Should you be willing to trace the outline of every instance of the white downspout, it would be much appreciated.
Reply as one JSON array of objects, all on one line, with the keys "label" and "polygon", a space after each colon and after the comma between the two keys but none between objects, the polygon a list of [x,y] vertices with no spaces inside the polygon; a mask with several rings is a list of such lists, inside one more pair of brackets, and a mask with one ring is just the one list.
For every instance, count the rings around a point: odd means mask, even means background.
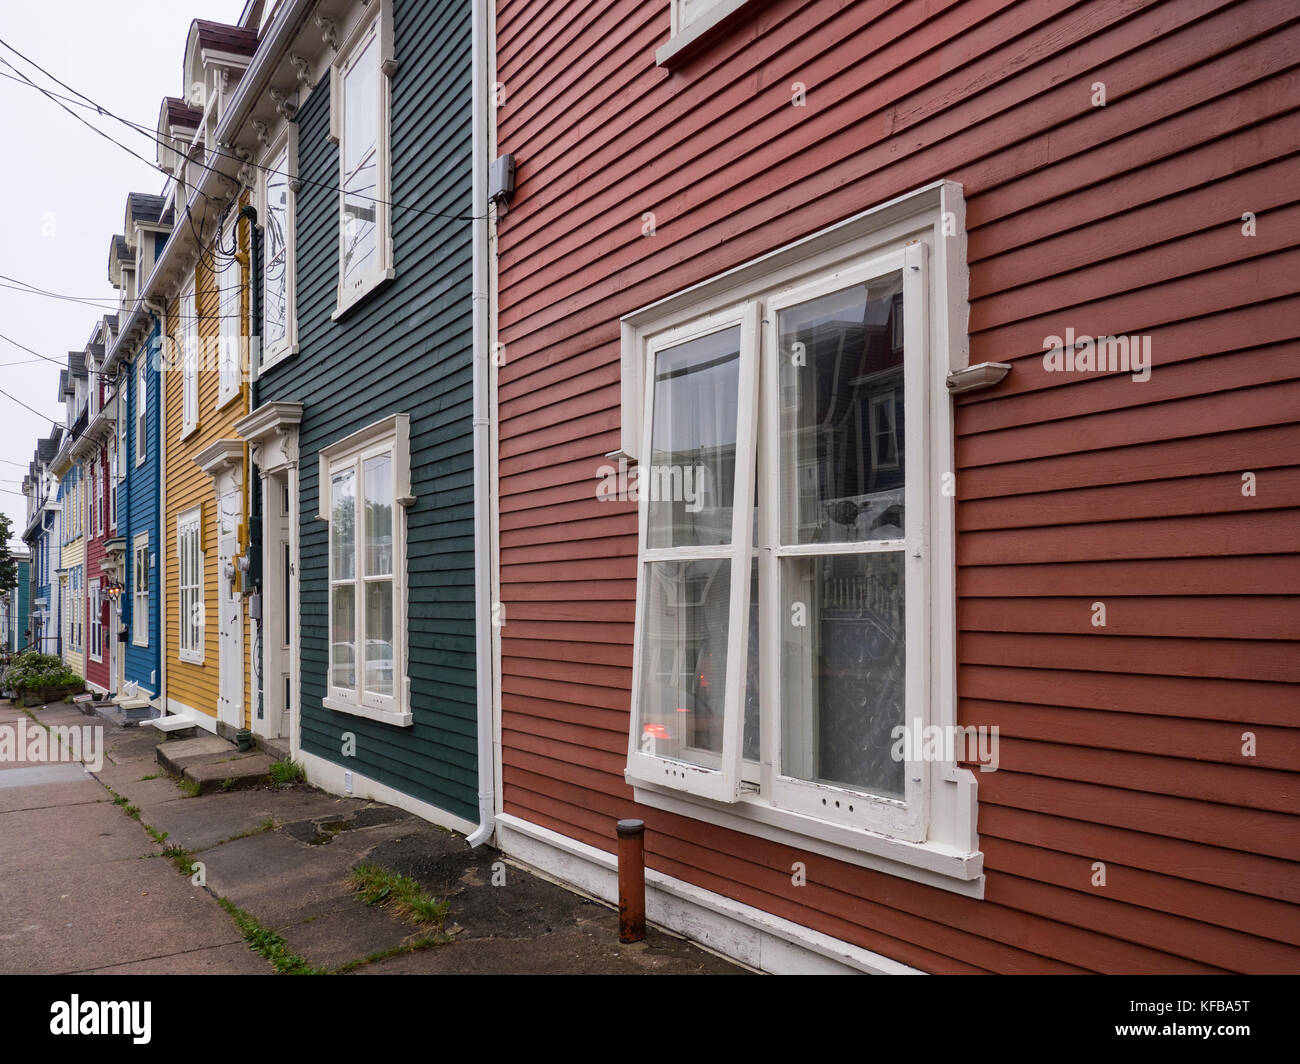
[{"label": "white downspout", "polygon": [[[155,545],[158,561],[158,573],[156,583],[158,599],[159,632],[158,636],[159,670],[156,695],[161,719],[169,716],[169,701],[167,695],[167,679],[166,553],[167,531],[166,502],[166,414],[165,377],[160,365],[167,340],[166,299],[155,301],[146,299],[141,301],[143,307],[155,317],[159,327],[158,368],[156,379],[152,373],[146,374],[156,392],[159,406],[158,433],[158,483],[159,487],[157,520],[158,540]],[[144,348],[137,357],[150,358],[147,337]],[[148,414],[146,405],[146,427]]]},{"label": "white downspout", "polygon": [[472,0],[472,224],[473,459],[475,555],[476,700],[479,826],[466,840],[472,848],[484,844],[494,835],[495,791],[493,744],[492,571],[491,556],[492,548],[490,444],[491,417],[487,198],[489,97],[488,92],[488,43],[487,0]]}]

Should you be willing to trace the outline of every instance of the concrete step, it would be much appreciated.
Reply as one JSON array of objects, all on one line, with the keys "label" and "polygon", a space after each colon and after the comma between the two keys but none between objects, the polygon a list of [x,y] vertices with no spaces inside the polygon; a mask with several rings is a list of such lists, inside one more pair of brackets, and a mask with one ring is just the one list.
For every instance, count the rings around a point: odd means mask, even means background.
[{"label": "concrete step", "polygon": [[179,715],[169,715],[140,722],[145,726],[149,726],[154,728],[170,740],[184,740],[198,736],[198,725],[185,716]]},{"label": "concrete step", "polygon": [[292,755],[288,738],[272,738],[261,736],[255,736],[255,743],[274,760],[289,760]]},{"label": "concrete step", "polygon": [[265,754],[254,750],[241,754],[233,744],[216,736],[205,735],[197,738],[162,743],[156,749],[156,759],[167,771],[199,785],[199,794],[222,790],[246,789],[262,784],[269,772],[273,760]]}]

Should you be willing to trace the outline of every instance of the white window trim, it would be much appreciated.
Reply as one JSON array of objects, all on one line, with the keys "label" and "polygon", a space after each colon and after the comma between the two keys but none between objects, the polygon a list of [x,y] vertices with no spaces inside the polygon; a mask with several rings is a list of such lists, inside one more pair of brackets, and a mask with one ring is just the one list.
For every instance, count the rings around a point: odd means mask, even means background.
[{"label": "white window trim", "polygon": [[148,357],[146,351],[139,353],[135,376],[135,446],[136,450],[135,465],[138,467],[144,464],[147,458],[147,412],[148,390]]},{"label": "white window trim", "polygon": [[[391,82],[397,66],[393,44],[392,0],[381,0],[362,13],[343,38],[330,69],[330,139],[338,145],[338,238],[336,306],[331,316],[336,321],[377,288],[395,276],[391,224]],[[373,32],[378,36],[379,64],[376,189],[376,263],[357,286],[346,293],[343,288],[345,235],[343,227],[346,144],[346,136],[343,101],[344,75]]]},{"label": "white window trim", "polygon": [[[178,582],[177,618],[178,624],[178,656],[181,661],[193,664],[203,664],[206,639],[206,610],[200,612],[201,621],[198,626],[197,647],[185,647],[183,636],[186,630],[185,590],[186,586],[194,588],[197,602],[206,605],[205,598],[204,567],[205,555],[203,544],[202,508],[196,507],[179,514],[176,519]],[[197,585],[184,585],[184,551],[181,538],[189,533],[193,530],[196,556]]]},{"label": "white window trim", "polygon": [[[88,583],[87,595],[88,603],[88,618],[91,638],[89,644],[88,655],[90,660],[103,663],[103,634],[101,621],[100,582],[99,578],[92,578]],[[98,641],[98,651],[95,649]]]},{"label": "white window trim", "polygon": [[149,593],[153,579],[148,579],[149,584],[142,593],[140,585],[140,561],[142,550],[144,557],[144,571],[149,574],[149,532],[142,532],[133,537],[132,558],[132,642],[135,647],[149,647]]},{"label": "white window trim", "polygon": [[182,416],[181,439],[184,439],[197,430],[199,422],[199,393],[198,378],[199,362],[197,317],[198,313],[195,283],[191,280],[180,299],[178,329],[181,335],[182,383]]},{"label": "white window trim", "polygon": [[[386,451],[392,454],[394,512],[393,517],[393,595],[395,615],[393,627],[394,697],[360,695],[358,691],[364,683],[364,639],[361,555],[364,539],[359,520],[356,524],[357,579],[354,659],[359,689],[350,691],[332,686],[328,650],[323,707],[400,727],[413,725],[410,696],[408,618],[408,572],[406,538],[406,511],[415,500],[410,488],[409,415],[402,413],[385,418],[319,451],[319,491],[318,516],[328,524],[330,519],[332,472],[350,465],[359,470],[363,459]],[[328,584],[327,628],[332,632],[333,586],[333,552],[327,536],[327,553],[331,569]],[[363,490],[359,474],[355,482],[359,511]]]},{"label": "white window trim", "polygon": [[[930,497],[926,571],[929,639],[924,724],[955,726],[955,523],[951,499],[936,495],[944,473],[954,467],[951,400],[945,387],[948,372],[968,365],[966,240],[961,187],[950,182],[937,182],[872,209],[622,318],[622,447],[610,456],[635,460],[645,446],[642,435],[646,406],[646,365],[651,346],[664,333],[751,299],[779,300],[781,295],[835,271],[923,241],[931,259],[922,327],[929,332],[929,359],[924,387],[930,415],[925,483],[921,487]],[[774,805],[767,790],[760,796],[743,787],[736,801],[722,801],[627,775],[637,802],[751,834],[809,848],[833,858],[919,880],[960,893],[983,896],[983,863],[977,839],[976,774],[951,762],[928,765],[915,839],[826,820]],[[913,728],[916,708],[909,702],[904,716]],[[629,734],[629,756],[636,744]],[[909,632],[909,660],[914,656]]]},{"label": "white window trim", "polygon": [[[282,156],[288,187],[288,198],[285,214],[285,282],[286,326],[285,337],[276,345],[263,347],[259,372],[272,367],[296,354],[298,350],[298,326],[296,308],[296,198],[300,183],[298,176],[298,123],[287,122],[283,133],[263,155],[258,188],[260,214],[264,223],[269,214],[268,171],[266,167],[277,169]],[[262,320],[259,324],[260,334],[265,345],[267,300],[262,300]],[[265,294],[267,264],[265,239],[263,245],[262,281]]]},{"label": "white window trim", "polygon": [[656,63],[661,66],[669,65],[674,58],[735,13],[756,0],[670,0],[670,39],[656,51]]},{"label": "white window trim", "polygon": [[[215,276],[218,292],[218,387],[217,408],[219,409],[239,395],[242,372],[242,303],[243,269],[237,254]],[[238,253],[238,227],[239,215],[237,211],[221,231],[220,244],[222,248],[234,246]],[[232,298],[235,305],[233,312],[227,304]]]}]

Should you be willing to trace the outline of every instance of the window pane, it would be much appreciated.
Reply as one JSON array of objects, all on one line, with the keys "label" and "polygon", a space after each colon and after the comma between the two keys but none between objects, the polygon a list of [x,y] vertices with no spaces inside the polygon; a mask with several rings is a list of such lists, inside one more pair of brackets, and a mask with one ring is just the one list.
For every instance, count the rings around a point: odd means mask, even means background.
[{"label": "window pane", "polygon": [[393,605],[393,592],[391,580],[369,581],[365,586],[365,689],[372,693],[388,696],[394,696]]},{"label": "window pane", "polygon": [[344,78],[343,178],[343,287],[345,292],[361,284],[365,274],[372,266],[375,252],[379,103],[378,39],[372,36]]},{"label": "window pane", "polygon": [[737,433],[739,366],[741,329],[737,326],[660,351],[655,355],[653,415],[649,464],[639,474],[639,489],[649,501],[647,546],[654,548],[731,543]]},{"label": "window pane", "polygon": [[391,455],[381,455],[366,460],[363,464],[363,487],[365,498],[365,576],[390,575],[392,571],[393,532],[392,515],[393,500]]},{"label": "window pane", "polygon": [[832,293],[779,312],[782,533],[784,543],[849,542],[903,538],[904,521],[902,276],[897,274]]},{"label": "window pane", "polygon": [[349,580],[355,578],[355,473],[350,469],[333,475],[331,479],[331,511],[330,530],[331,552],[331,580]]},{"label": "window pane", "polygon": [[272,171],[266,175],[267,214],[265,224],[264,313],[264,347],[269,350],[283,342],[287,333],[287,246],[288,200],[287,155],[281,155],[272,164]]},{"label": "window pane", "polygon": [[355,655],[355,585],[343,585],[331,589],[331,615],[330,682],[332,686],[350,689],[356,688]]},{"label": "window pane", "polygon": [[696,560],[647,564],[642,646],[640,716],[637,732],[642,752],[714,768],[721,753],[726,687],[730,593],[729,560]]},{"label": "window pane", "polygon": [[782,774],[799,779],[838,784],[886,796],[902,796],[904,763],[892,759],[892,729],[904,722],[905,676],[904,582],[903,556],[901,552],[782,559],[781,665]]}]

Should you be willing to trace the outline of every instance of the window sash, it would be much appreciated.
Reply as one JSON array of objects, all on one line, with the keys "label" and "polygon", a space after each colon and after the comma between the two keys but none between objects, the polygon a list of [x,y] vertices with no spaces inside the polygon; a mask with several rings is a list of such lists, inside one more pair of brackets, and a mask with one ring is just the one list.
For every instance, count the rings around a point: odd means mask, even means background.
[{"label": "window sash", "polygon": [[[632,714],[627,775],[647,783],[672,786],[698,796],[731,802],[739,795],[743,713],[742,682],[747,663],[748,623],[736,623],[736,618],[748,618],[749,606],[755,454],[755,419],[758,383],[756,368],[760,308],[755,301],[710,316],[657,338],[646,351],[646,362],[642,452],[646,463],[651,462],[655,406],[655,366],[658,355],[684,343],[739,326],[740,332],[731,541],[725,545],[649,548],[649,491],[643,483],[639,513],[639,557],[637,583],[637,620],[634,639]],[[642,681],[649,647],[648,617],[651,567],[664,562],[724,561],[728,573],[729,614],[721,751],[717,757],[699,756],[694,763],[658,755],[643,739],[648,706],[644,706]]]},{"label": "window sash", "polygon": [[[219,285],[219,403],[228,400],[238,391],[241,373],[241,323],[242,267],[237,258],[232,258],[217,274]],[[238,215],[225,228],[222,245],[237,247],[238,231]]]},{"label": "window sash", "polygon": [[182,431],[187,432],[195,427],[198,417],[198,373],[197,300],[195,287],[191,285],[182,299],[180,331],[182,340],[183,408]]},{"label": "window sash", "polygon": [[[354,705],[395,713],[403,701],[405,633],[399,622],[403,599],[403,585],[399,577],[405,567],[400,545],[404,541],[398,524],[403,519],[397,499],[397,452],[394,442],[389,440],[328,463],[326,485],[330,498],[328,629],[330,644],[327,660],[327,690],[331,698]],[[368,522],[365,518],[365,506],[368,493],[365,465],[376,456],[388,459],[387,495],[391,516],[391,562],[387,573],[367,573]],[[366,591],[368,587],[385,584],[390,587],[390,666],[392,694],[387,695],[368,688],[368,651],[372,640],[366,621]],[[348,688],[335,683],[335,591],[344,588],[352,588],[352,666],[354,685]],[[334,478],[351,474],[354,504],[352,520],[351,569],[349,576],[338,573],[336,542],[338,523],[334,513]]]},{"label": "window sash", "polygon": [[135,402],[135,434],[136,464],[140,464],[146,459],[147,443],[147,354],[141,354],[136,376],[137,380]]},{"label": "window sash", "polygon": [[202,560],[200,546],[201,523],[200,516],[185,516],[178,520],[178,643],[181,652],[190,661],[200,660],[202,653],[205,627],[198,608],[202,593]]}]

